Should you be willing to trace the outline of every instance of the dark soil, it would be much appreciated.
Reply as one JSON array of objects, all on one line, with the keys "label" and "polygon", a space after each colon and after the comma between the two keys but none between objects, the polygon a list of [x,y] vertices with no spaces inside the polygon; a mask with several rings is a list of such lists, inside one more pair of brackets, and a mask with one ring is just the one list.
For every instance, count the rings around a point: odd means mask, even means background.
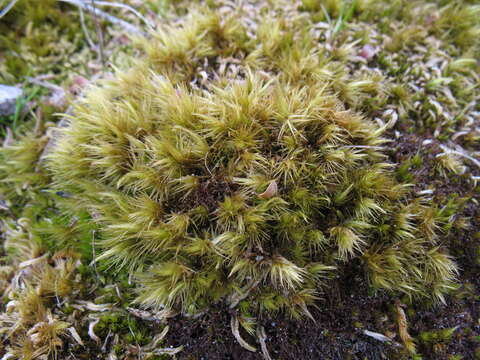
[{"label": "dark soil", "polygon": [[[408,355],[401,344],[400,338],[396,335],[392,343],[384,343],[363,334],[364,329],[385,334],[398,334],[395,307],[395,296],[382,293],[371,293],[366,281],[358,276],[360,264],[354,262],[344,269],[340,279],[332,279],[316,308],[310,310],[316,322],[307,319],[295,320],[280,316],[262,322],[267,334],[266,344],[272,359],[370,359],[409,359]],[[446,299],[448,304],[434,307],[430,304],[404,298],[399,300],[404,303],[409,324],[409,332],[416,340],[417,350],[423,359],[450,359],[456,355],[462,355],[461,359],[478,359],[480,352],[480,316],[479,241],[480,209],[470,201],[453,221],[457,221],[459,217],[467,219],[469,224],[467,228],[451,231],[442,241],[456,259],[461,269],[459,280],[459,289]],[[173,346],[184,345],[184,350],[177,355],[177,359],[196,359],[215,360],[240,359],[263,359],[258,342],[246,333],[241,331],[242,336],[248,343],[257,347],[256,354],[241,347],[232,334],[230,326],[230,314],[222,305],[218,305],[197,319],[174,318],[169,321],[170,329],[166,343]],[[435,141],[425,146],[420,145],[425,139],[413,135],[401,137],[391,148],[389,155],[392,162],[401,163],[419,152],[425,162],[414,174],[415,191],[427,189],[422,180],[428,178],[428,184],[434,186],[434,200],[441,204],[455,194],[460,198],[468,197],[480,200],[478,194],[467,181],[467,175],[444,178],[436,168],[435,155],[441,151]],[[418,340],[421,333],[457,327],[450,339],[427,341]]]}]

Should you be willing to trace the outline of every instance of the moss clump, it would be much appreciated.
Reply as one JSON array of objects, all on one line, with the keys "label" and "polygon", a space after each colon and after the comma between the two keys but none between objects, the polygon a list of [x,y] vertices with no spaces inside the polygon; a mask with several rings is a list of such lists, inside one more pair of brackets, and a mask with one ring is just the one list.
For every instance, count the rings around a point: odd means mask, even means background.
[{"label": "moss clump", "polygon": [[[96,88],[76,104],[71,124],[64,130],[48,160],[58,190],[70,193],[72,207],[89,211],[102,228],[101,257],[116,267],[126,267],[137,272],[141,289],[138,301],[148,306],[178,309],[185,313],[194,313],[224,298],[232,307],[242,300],[244,314],[287,310],[293,315],[308,314],[307,308],[324,289],[324,276],[334,275],[339,264],[360,260],[371,285],[378,288],[441,300],[456,275],[456,266],[438,244],[433,220],[425,227],[423,216],[432,212],[418,200],[412,200],[406,185],[398,183],[382,152],[382,129],[348,108],[342,98],[337,97],[335,89],[348,89],[348,99],[355,103],[357,85],[351,86],[339,66],[319,51],[309,29],[300,17],[274,21],[257,16],[245,24],[230,17],[204,11],[192,13],[180,28],[167,28],[144,41],[145,57],[130,70]],[[247,36],[251,27],[255,28],[255,36]]]}]

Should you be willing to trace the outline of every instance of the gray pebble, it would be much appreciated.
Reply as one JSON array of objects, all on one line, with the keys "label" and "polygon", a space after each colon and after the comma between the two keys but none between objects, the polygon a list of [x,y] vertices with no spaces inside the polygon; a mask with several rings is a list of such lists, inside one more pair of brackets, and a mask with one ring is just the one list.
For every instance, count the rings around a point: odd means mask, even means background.
[{"label": "gray pebble", "polygon": [[15,113],[16,103],[17,99],[22,96],[23,92],[20,88],[0,84],[0,116],[7,116],[11,115]]}]

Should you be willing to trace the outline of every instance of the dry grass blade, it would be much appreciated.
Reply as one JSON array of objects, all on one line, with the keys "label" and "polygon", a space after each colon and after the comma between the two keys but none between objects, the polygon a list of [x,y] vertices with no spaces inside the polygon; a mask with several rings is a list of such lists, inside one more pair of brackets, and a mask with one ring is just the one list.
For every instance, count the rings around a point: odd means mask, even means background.
[{"label": "dry grass blade", "polygon": [[461,157],[463,157],[469,160],[473,163],[478,167],[480,168],[480,161],[465,153],[465,151],[463,151],[453,150],[443,145],[440,145],[440,146],[444,152],[445,153],[438,154],[437,157],[439,157],[445,154],[452,154],[457,155]]},{"label": "dry grass blade", "polygon": [[179,346],[181,347],[172,348],[168,348],[158,349],[153,352],[153,354],[158,355],[168,355],[172,356],[175,355],[183,350],[183,346]]},{"label": "dry grass blade", "polygon": [[81,26],[88,44],[90,44],[89,45],[91,49],[95,49],[96,47],[91,38],[89,34],[89,32],[85,23],[85,18],[83,10],[80,6],[79,8],[80,20]]},{"label": "dry grass blade", "polygon": [[71,306],[82,309],[86,309],[90,311],[96,311],[100,312],[107,311],[112,309],[112,305],[110,304],[96,304],[92,302],[80,300],[76,302],[79,304],[75,304]]},{"label": "dry grass blade", "polygon": [[78,342],[81,346],[84,346],[84,344],[81,338],[76,329],[73,326],[68,328],[67,329],[71,335],[74,340]]},{"label": "dry grass blade", "polygon": [[255,288],[260,282],[261,281],[256,280],[252,280],[252,281],[243,288],[242,288],[240,293],[237,293],[232,296],[230,300],[230,304],[229,308],[232,309],[236,307],[240,301],[241,301],[247,298],[251,290]]},{"label": "dry grass blade", "polygon": [[383,342],[390,342],[391,340],[390,338],[380,333],[374,332],[368,330],[364,330],[363,332],[364,334],[377,340]]},{"label": "dry grass blade", "polygon": [[272,360],[272,358],[271,358],[266,345],[266,335],[265,330],[263,326],[259,326],[257,329],[257,335],[259,342],[261,346],[262,354],[265,360]]},{"label": "dry grass blade", "polygon": [[95,319],[89,323],[88,333],[89,337],[93,340],[98,344],[100,344],[100,338],[96,335],[94,331],[94,327],[98,324],[100,320],[99,319]]},{"label": "dry grass blade", "polygon": [[167,334],[169,330],[169,326],[166,326],[161,333],[155,336],[149,344],[141,348],[140,354],[142,355],[141,358],[150,358],[155,355],[168,355],[172,356],[182,351],[184,346],[180,346],[175,348],[161,348],[155,349],[164,338]]},{"label": "dry grass blade", "polygon": [[125,9],[131,12],[140,19],[147,25],[151,28],[154,28],[154,25],[140,13],[132,7],[128,5],[120,3],[115,2],[99,1],[95,1],[95,5],[102,6],[107,6],[121,8]]},{"label": "dry grass blade", "polygon": [[234,336],[240,345],[245,349],[252,352],[256,352],[256,348],[247,343],[241,336],[239,330],[239,321],[237,316],[232,316],[231,321],[231,326],[232,332]]},{"label": "dry grass blade", "polygon": [[102,18],[116,25],[122,26],[126,30],[131,33],[138,34],[144,34],[140,29],[124,20],[120,19],[101,10],[97,9],[91,5],[84,2],[80,0],[58,0],[81,8],[86,11],[93,13]]},{"label": "dry grass blade", "polygon": [[163,339],[167,334],[169,330],[169,326],[166,326],[162,331],[161,333],[155,336],[152,340],[152,342],[144,347],[143,346],[143,350],[148,351],[154,350],[157,346]]},{"label": "dry grass blade", "polygon": [[7,14],[13,7],[18,0],[13,0],[5,6],[0,12],[0,18],[1,18]]}]

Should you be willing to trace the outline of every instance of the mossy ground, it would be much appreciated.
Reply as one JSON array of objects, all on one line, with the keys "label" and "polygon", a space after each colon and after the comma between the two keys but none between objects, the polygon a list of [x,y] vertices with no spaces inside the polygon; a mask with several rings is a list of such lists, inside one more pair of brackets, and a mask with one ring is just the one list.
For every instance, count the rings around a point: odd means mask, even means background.
[{"label": "mossy ground", "polygon": [[[436,222],[424,222],[442,232],[442,244],[455,257],[460,268],[458,288],[446,297],[447,305],[433,306],[429,302],[400,298],[408,321],[408,331],[416,343],[416,356],[407,352],[400,337],[395,297],[381,292],[374,293],[360,276],[359,263],[346,264],[339,278],[330,280],[325,293],[311,312],[316,321],[293,321],[284,315],[261,320],[267,334],[266,346],[273,359],[480,359],[479,7],[474,1],[300,1],[300,2],[244,2],[241,13],[254,24],[257,17],[270,12],[288,21],[289,17],[303,16],[306,23],[313,23],[319,49],[326,52],[331,60],[343,64],[346,70],[338,76],[348,80],[349,87],[340,82],[337,91],[351,108],[388,127],[388,160],[395,164],[397,180],[413,183],[414,191],[426,195],[434,206]],[[84,218],[66,214],[64,202],[70,194],[50,190],[51,177],[40,160],[57,118],[52,116],[53,111],[66,111],[65,105],[53,109],[39,96],[51,96],[52,90],[40,86],[31,99],[31,111],[3,122],[5,129],[14,129],[15,141],[5,138],[0,167],[2,180],[2,237],[3,241],[0,289],[4,292],[0,322],[0,355],[10,352],[18,358],[38,358],[44,355],[61,359],[112,359],[165,358],[171,348],[184,348],[174,356],[180,359],[262,359],[260,352],[254,354],[239,346],[230,329],[230,311],[217,305],[195,320],[177,316],[164,321],[158,315],[136,309],[132,302],[136,294],[127,272],[118,273],[91,260],[97,255],[96,228],[86,213]],[[56,7],[51,13],[35,15],[32,19],[14,20],[15,13],[10,14],[16,32],[5,32],[6,42],[0,44],[0,49],[8,49],[0,55],[1,80],[8,83],[25,82],[26,76],[53,75],[53,84],[64,88],[74,98],[75,75],[90,79],[95,74],[106,75],[97,53],[90,49],[81,35],[79,21],[55,22],[59,14],[66,14],[65,20],[78,17],[78,12],[67,6]],[[189,7],[181,2],[151,1],[138,8],[154,22],[174,23],[183,18]],[[117,63],[122,64],[122,54],[136,51],[130,42],[124,41],[124,31],[104,22],[106,54],[120,53]],[[223,14],[235,11],[232,4],[212,1],[205,5]],[[147,345],[168,326],[166,337],[156,345],[165,351],[156,355]],[[48,345],[37,341],[42,329],[56,329],[58,335],[45,338],[56,340]],[[364,334],[364,330],[381,333],[394,339],[386,344]],[[34,49],[41,41],[58,49],[43,55]],[[123,12],[114,13],[141,27],[139,20]],[[54,56],[57,50],[75,60],[72,64]],[[87,13],[87,26],[95,37],[95,26]],[[253,345],[256,340],[243,331],[242,336]],[[10,54],[22,52],[22,62]],[[68,329],[74,327],[83,344]],[[37,15],[46,20],[36,27]],[[20,50],[10,43],[17,38]],[[33,309],[38,309],[37,317],[32,317]]]}]

